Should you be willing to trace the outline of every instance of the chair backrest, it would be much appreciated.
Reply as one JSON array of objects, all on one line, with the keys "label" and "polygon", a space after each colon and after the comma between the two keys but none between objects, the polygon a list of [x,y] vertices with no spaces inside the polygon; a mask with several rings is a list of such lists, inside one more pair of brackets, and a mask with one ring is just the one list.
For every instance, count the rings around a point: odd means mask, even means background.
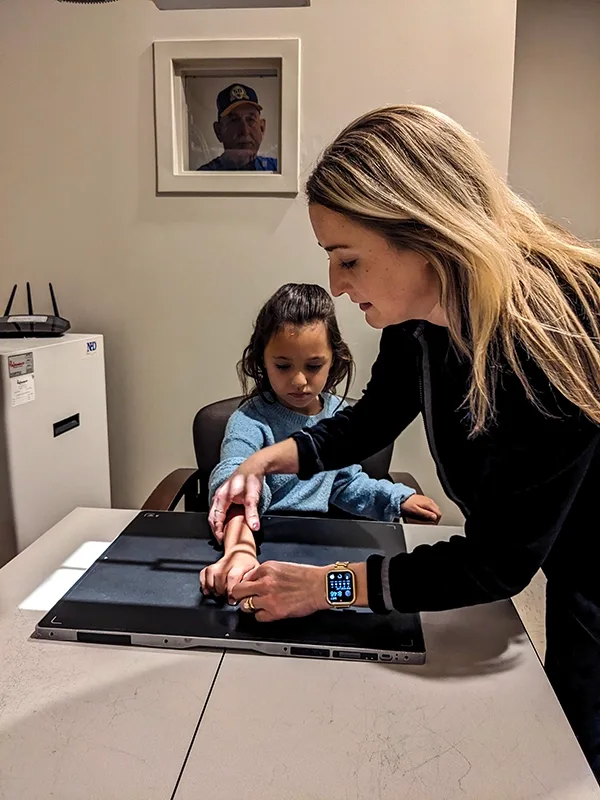
[{"label": "chair backrest", "polygon": [[[193,437],[195,453],[199,472],[199,510],[205,510],[208,505],[208,479],[211,472],[220,460],[220,450],[227,423],[231,414],[243,403],[244,397],[238,396],[218,401],[202,408],[197,412],[193,424]],[[388,478],[393,449],[393,443],[387,447],[362,462],[363,469],[371,477],[377,479]],[[348,404],[353,405],[357,400],[347,398]]]}]

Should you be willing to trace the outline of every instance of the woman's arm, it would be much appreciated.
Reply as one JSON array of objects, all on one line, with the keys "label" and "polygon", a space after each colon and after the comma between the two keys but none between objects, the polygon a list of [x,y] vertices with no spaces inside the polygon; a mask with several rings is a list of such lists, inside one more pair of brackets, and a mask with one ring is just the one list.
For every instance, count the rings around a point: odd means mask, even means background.
[{"label": "woman's arm", "polygon": [[380,342],[379,354],[372,368],[371,377],[361,399],[353,406],[348,406],[330,418],[293,436],[298,448],[298,473],[301,478],[307,478],[320,471],[338,469],[358,463],[392,443],[421,411],[420,382],[420,348],[416,339],[401,326],[392,326],[383,330]]},{"label": "woman's arm", "polygon": [[[491,452],[480,478],[475,500],[465,523],[465,536],[452,537],[450,541],[416,547],[411,553],[398,555],[381,564],[380,569],[369,575],[369,591],[380,592],[382,585],[389,585],[391,602],[396,609],[403,611],[441,610],[509,598],[523,590],[546,560],[571,511],[572,506],[600,445],[600,432],[590,423],[572,424],[564,420],[547,418],[540,432],[545,430],[545,435],[530,439],[524,434],[520,442],[515,438]],[[591,498],[588,516],[593,514]],[[506,432],[504,438],[510,440],[510,433]]]},{"label": "woman's arm", "polygon": [[[442,610],[505,599],[521,591],[549,557],[549,553],[569,514],[590,466],[600,461],[600,431],[590,423],[546,418],[533,442],[526,434],[511,437],[509,432],[498,431],[499,445],[491,452],[481,476],[477,501],[465,524],[465,535],[431,545],[420,545],[410,553],[402,553],[391,558],[374,555],[361,565],[354,565],[360,595],[358,605],[367,603],[378,614],[394,609],[404,612]],[[234,595],[236,601],[256,593],[255,606],[264,612],[257,619],[273,620],[288,616],[302,616],[326,607],[322,582],[325,568],[268,562],[249,574],[236,588]],[[594,510],[593,487],[586,492],[590,509],[578,509],[578,519],[570,524],[573,531],[592,522]],[[595,575],[595,560],[590,566],[590,575]]]}]

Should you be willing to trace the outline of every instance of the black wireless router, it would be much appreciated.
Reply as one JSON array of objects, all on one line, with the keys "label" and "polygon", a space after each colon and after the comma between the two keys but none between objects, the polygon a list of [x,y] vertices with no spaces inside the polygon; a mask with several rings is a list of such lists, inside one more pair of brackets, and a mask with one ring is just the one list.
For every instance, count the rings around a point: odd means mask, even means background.
[{"label": "black wireless router", "polygon": [[43,337],[56,337],[61,336],[67,332],[71,326],[68,320],[60,316],[55,294],[51,282],[49,286],[54,315],[40,315],[34,314],[30,282],[27,283],[28,314],[10,315],[12,305],[17,289],[17,284],[14,285],[4,314],[0,319],[0,338]]}]

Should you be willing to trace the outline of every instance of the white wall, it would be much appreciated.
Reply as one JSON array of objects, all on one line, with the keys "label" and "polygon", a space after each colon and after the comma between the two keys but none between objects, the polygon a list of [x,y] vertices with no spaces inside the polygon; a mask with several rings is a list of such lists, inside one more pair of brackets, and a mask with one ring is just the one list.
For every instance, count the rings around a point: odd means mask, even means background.
[{"label": "white wall", "polygon": [[[326,260],[312,239],[303,198],[156,197],[155,193],[151,47],[153,39],[299,36],[302,40],[302,171],[304,177],[319,152],[345,123],[373,106],[393,102],[418,102],[439,106],[477,134],[501,171],[507,168],[511,102],[515,13],[515,0],[370,0],[315,0],[309,9],[160,12],[150,0],[125,0],[109,5],[71,5],[48,0],[1,0],[0,5],[0,92],[3,120],[0,129],[0,298],[15,280],[55,281],[62,307],[79,331],[104,332],[106,339],[114,498],[117,505],[136,506],[169,469],[193,463],[190,423],[198,406],[238,391],[234,365],[249,334],[252,317],[270,292],[287,280],[326,281]],[[365,382],[377,347],[378,334],[366,327],[359,311],[343,300],[339,305],[342,326],[359,363],[359,386]],[[441,495],[419,426],[404,435],[394,467],[410,469],[436,499]],[[447,522],[456,518],[447,502]]]},{"label": "white wall", "polygon": [[537,208],[571,228],[578,235],[587,239],[600,239],[600,4],[595,0],[519,0],[518,6],[513,109],[509,176],[514,188],[533,202]]}]

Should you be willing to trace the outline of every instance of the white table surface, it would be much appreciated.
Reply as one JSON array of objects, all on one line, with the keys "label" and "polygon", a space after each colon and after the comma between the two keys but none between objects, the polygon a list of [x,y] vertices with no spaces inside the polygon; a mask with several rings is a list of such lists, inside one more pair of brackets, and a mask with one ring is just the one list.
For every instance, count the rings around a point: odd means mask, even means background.
[{"label": "white table surface", "polygon": [[[170,799],[221,658],[220,652],[188,652],[30,640],[36,624],[61,593],[40,610],[25,610],[17,608],[44,579],[56,571],[84,542],[111,541],[135,515],[134,511],[76,510],[0,570],[0,800],[139,800]],[[72,582],[82,573],[70,567],[73,574]]]},{"label": "white table surface", "polygon": [[[510,601],[448,612],[422,614],[428,664],[411,667],[369,663],[305,660],[227,653],[174,800],[197,800],[202,787],[210,787],[211,800],[272,798],[278,800],[475,800],[529,800],[534,797],[573,800],[600,798],[600,791],[547,680],[541,664]],[[408,548],[463,532],[457,527],[405,526]]]},{"label": "white table surface", "polygon": [[[38,620],[103,546],[120,532],[136,512],[79,508],[0,571],[0,800],[154,800],[195,800],[199,797],[280,800],[384,798],[419,800],[550,798],[565,800],[600,798],[600,791],[555,699],[538,660],[510,602],[423,616],[429,664],[415,667],[289,659],[236,653],[188,652],[37,641],[29,638]],[[409,543],[450,535],[453,529],[420,526],[406,530]],[[51,582],[34,591],[51,574]]]}]

